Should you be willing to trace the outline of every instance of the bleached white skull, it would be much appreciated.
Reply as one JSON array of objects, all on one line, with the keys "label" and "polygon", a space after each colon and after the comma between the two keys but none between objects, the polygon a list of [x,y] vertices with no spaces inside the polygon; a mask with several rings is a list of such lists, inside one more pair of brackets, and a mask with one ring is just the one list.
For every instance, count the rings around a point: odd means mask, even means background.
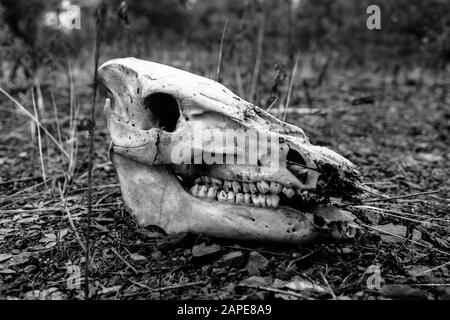
[{"label": "bleached white skull", "polygon": [[201,233],[213,236],[238,239],[300,243],[320,238],[353,238],[357,227],[353,215],[327,204],[328,198],[356,194],[359,174],[352,163],[329,149],[312,145],[301,129],[277,119],[258,107],[242,99],[215,81],[164,65],[132,58],[110,60],[99,68],[99,77],[111,96],[106,102],[104,109],[112,142],[110,150],[118,175],[124,200],[140,226],[156,225],[168,233],[188,232]]}]

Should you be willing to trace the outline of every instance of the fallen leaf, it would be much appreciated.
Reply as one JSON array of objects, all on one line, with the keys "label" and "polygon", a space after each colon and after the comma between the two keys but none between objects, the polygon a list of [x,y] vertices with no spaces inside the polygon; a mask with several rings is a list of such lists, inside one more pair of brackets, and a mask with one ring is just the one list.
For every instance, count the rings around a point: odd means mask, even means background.
[{"label": "fallen leaf", "polygon": [[[391,224],[379,225],[374,226],[374,228],[379,229],[380,234],[381,238],[383,241],[392,243],[393,242],[402,242],[406,240],[401,238],[405,238],[407,233],[407,227],[402,225],[397,225],[390,223]],[[392,234],[394,235],[389,235]]]},{"label": "fallen leaf", "polygon": [[423,291],[418,289],[412,288],[411,286],[405,285],[385,285],[381,287],[380,294],[385,297],[395,299],[428,299],[427,293]]},{"label": "fallen leaf", "polygon": [[129,256],[132,261],[139,264],[143,264],[147,262],[147,258],[144,256],[137,253],[131,253]]},{"label": "fallen leaf", "polygon": [[284,285],[284,287],[295,291],[313,291],[321,293],[327,293],[329,292],[327,288],[323,287],[322,285],[316,284],[311,281],[302,278],[298,276],[294,276],[291,281]]},{"label": "fallen leaf", "polygon": [[0,263],[7,260],[11,258],[13,256],[10,254],[0,254]]},{"label": "fallen leaf", "polygon": [[240,282],[240,284],[255,286],[265,286],[269,284],[265,278],[264,277],[256,276],[252,276],[250,277],[245,279]]},{"label": "fallen leaf", "polygon": [[105,288],[98,292],[98,294],[103,294],[114,293],[121,289],[122,285],[117,285],[115,286],[110,287],[106,288]]}]

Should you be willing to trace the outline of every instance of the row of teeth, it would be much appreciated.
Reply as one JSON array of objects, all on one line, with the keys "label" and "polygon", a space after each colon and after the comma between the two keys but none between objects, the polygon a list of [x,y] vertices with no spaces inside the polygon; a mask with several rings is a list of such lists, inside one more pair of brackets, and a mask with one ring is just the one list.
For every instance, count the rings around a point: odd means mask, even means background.
[{"label": "row of teeth", "polygon": [[289,198],[292,198],[294,195],[303,193],[300,189],[297,189],[290,187],[283,186],[281,183],[275,182],[269,182],[263,181],[254,183],[252,182],[245,182],[222,180],[217,178],[209,177],[204,176],[195,180],[196,185],[203,185],[211,187],[215,190],[223,189],[226,193],[231,191],[236,194],[240,193],[261,194],[266,195],[264,194],[270,193],[276,195],[282,192]]},{"label": "row of teeth", "polygon": [[232,191],[218,190],[213,187],[209,187],[205,185],[200,186],[196,184],[191,188],[190,193],[195,196],[199,198],[207,198],[211,200],[216,200],[220,202],[229,202],[239,204],[244,204],[257,206],[262,207],[277,208],[279,204],[280,198],[277,194],[268,194],[266,195],[258,193],[236,193]]}]

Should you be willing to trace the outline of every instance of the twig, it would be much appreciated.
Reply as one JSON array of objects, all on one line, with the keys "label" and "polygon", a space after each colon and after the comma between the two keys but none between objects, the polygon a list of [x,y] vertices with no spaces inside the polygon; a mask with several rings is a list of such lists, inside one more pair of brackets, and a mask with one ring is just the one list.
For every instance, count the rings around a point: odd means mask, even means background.
[{"label": "twig", "polygon": [[69,155],[66,150],[62,147],[54,137],[40,122],[36,117],[32,114],[21,104],[4,90],[0,87],[0,92],[4,94],[6,96],[14,103],[18,106],[20,110],[33,120],[56,145],[61,152],[67,157],[69,157]]},{"label": "twig", "polygon": [[370,229],[387,234],[391,236],[399,238],[403,240],[408,241],[415,244],[426,248],[431,250],[445,255],[450,256],[450,253],[442,251],[438,249],[431,247],[428,246],[419,242],[400,236],[394,233],[391,233],[387,231],[379,229],[375,227],[360,223],[360,225],[361,225],[369,229]]},{"label": "twig", "polygon": [[408,198],[417,196],[433,194],[442,192],[446,192],[450,191],[449,187],[445,189],[442,189],[424,192],[416,193],[405,195],[400,196],[383,198],[373,199],[369,199],[361,201],[363,203],[369,202],[388,201],[400,199]]},{"label": "twig", "polygon": [[220,43],[219,54],[218,58],[217,73],[216,78],[219,83],[220,81],[220,71],[222,56],[223,44],[226,30],[228,22],[228,18],[227,18],[224,24],[224,26],[222,32]]},{"label": "twig", "polygon": [[195,286],[199,285],[203,285],[207,283],[206,281],[196,281],[198,282],[194,282],[183,284],[165,287],[154,289],[147,289],[149,290],[124,295],[124,297],[130,297],[142,294],[153,293],[161,292],[179,289]]},{"label": "twig", "polygon": [[320,273],[321,275],[323,280],[327,286],[329,290],[329,292],[332,296],[334,301],[335,300],[339,300],[332,289],[327,280],[325,276],[321,271]]},{"label": "twig", "polygon": [[111,250],[122,262],[136,274],[139,274],[138,270],[137,270],[127,261],[113,248],[111,248]]},{"label": "twig", "polygon": [[432,268],[419,273],[415,275],[416,277],[432,271],[437,270],[450,264],[450,261],[447,262],[443,264]]},{"label": "twig", "polygon": [[286,119],[287,113],[286,113],[290,103],[293,85],[294,83],[297,71],[300,52],[298,52],[296,56],[295,61],[291,75],[291,77],[287,95],[285,104],[284,109],[282,120],[285,121]]},{"label": "twig", "polygon": [[238,286],[248,288],[275,293],[293,296],[295,297],[304,299],[309,300],[315,300],[302,294],[290,291],[278,289],[270,287],[254,285],[244,284],[238,284]]},{"label": "twig", "polygon": [[[42,149],[42,145],[40,128],[38,125],[37,127],[38,143],[39,155],[42,173],[42,177],[45,182],[46,178],[46,174],[45,169],[43,156]],[[33,87],[31,90],[32,99],[32,103],[34,112],[36,119],[40,120],[39,119],[38,116],[38,111],[37,111]]]},{"label": "twig", "polygon": [[253,100],[257,97],[255,97],[257,89],[259,75],[262,58],[262,50],[264,38],[265,22],[265,12],[263,12],[261,18],[258,32],[257,47],[255,62],[250,90],[249,99]]},{"label": "twig", "polygon": [[75,237],[83,252],[86,252],[86,248],[82,241],[77,229],[76,228],[73,221],[71,214],[67,206],[67,203],[65,198],[64,197],[63,192],[61,188],[61,186],[58,182],[58,188],[59,190],[62,203],[63,203],[65,212],[66,212],[70,227],[71,227],[75,235]]},{"label": "twig", "polygon": [[97,77],[97,73],[99,62],[100,51],[102,38],[101,39],[105,17],[107,13],[107,5],[105,1],[101,1],[97,8],[96,15],[96,27],[94,69],[92,102],[91,109],[89,133],[89,150],[88,173],[88,192],[87,196],[88,206],[87,215],[86,244],[85,267],[85,276],[86,278],[84,290],[85,295],[85,299],[89,299],[89,286],[90,264],[90,254],[89,250],[90,246],[91,219],[92,203],[92,178],[93,158],[95,127],[95,107],[97,92],[98,81]]}]

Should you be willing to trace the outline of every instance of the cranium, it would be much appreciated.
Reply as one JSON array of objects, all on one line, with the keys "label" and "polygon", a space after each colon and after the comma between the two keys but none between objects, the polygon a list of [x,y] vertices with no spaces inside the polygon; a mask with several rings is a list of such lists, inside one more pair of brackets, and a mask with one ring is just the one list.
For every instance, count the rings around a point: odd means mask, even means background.
[{"label": "cranium", "polygon": [[[329,205],[328,198],[356,194],[359,174],[351,162],[329,149],[311,144],[301,128],[279,120],[256,106],[242,99],[217,82],[166,65],[130,58],[106,61],[99,69],[99,77],[111,96],[106,101],[104,110],[111,139],[110,154],[117,171],[124,200],[140,226],[158,226],[168,233],[189,232],[236,239],[300,243],[321,238],[353,238],[357,228],[352,214]],[[266,137],[272,151],[264,152],[261,136]],[[229,131],[240,133],[230,141],[226,139]],[[195,135],[210,137],[205,140],[196,140]],[[249,153],[248,149],[257,145],[257,152]]]}]

